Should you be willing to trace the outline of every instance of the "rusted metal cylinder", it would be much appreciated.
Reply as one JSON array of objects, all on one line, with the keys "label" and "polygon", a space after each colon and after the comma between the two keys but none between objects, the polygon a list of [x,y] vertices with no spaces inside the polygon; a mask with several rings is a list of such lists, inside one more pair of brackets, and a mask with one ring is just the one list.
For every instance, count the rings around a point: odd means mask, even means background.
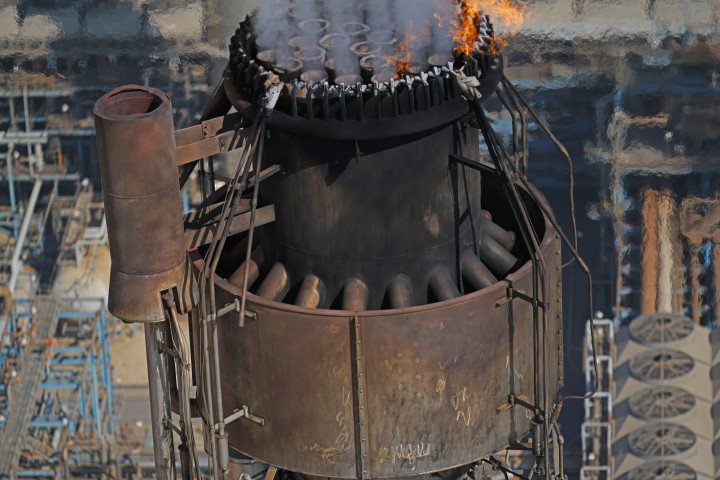
[{"label": "rusted metal cylinder", "polygon": [[108,306],[111,313],[126,322],[159,322],[165,318],[159,292],[176,289],[180,312],[184,312],[189,301],[185,247],[183,241],[183,223],[177,166],[175,160],[175,142],[171,103],[167,95],[156,89],[127,84],[104,95],[95,104],[94,111],[100,167],[112,262]]},{"label": "rusted metal cylinder", "polygon": [[367,309],[369,291],[367,286],[360,278],[352,278],[346,284],[343,291],[343,302],[342,306],[344,310],[357,311],[362,311]]},{"label": "rusted metal cylinder", "polygon": [[[247,271],[248,279],[247,278],[248,284],[251,287],[258,278],[260,274],[260,266],[264,261],[264,251],[260,248],[256,248],[252,251],[251,258],[248,260],[249,264]],[[242,287],[244,282],[246,267],[244,260],[240,265],[231,275],[228,279],[229,282],[238,287]]]},{"label": "rusted metal cylinder", "polygon": [[489,236],[485,236],[481,240],[479,248],[479,256],[483,263],[489,267],[491,271],[499,277],[503,277],[518,264],[518,259],[513,255],[502,247],[499,243]]},{"label": "rusted metal cylinder", "polygon": [[308,274],[304,278],[297,296],[295,304],[306,308],[317,308],[324,296],[324,288],[321,280],[316,275]]},{"label": "rusted metal cylinder", "polygon": [[[244,278],[246,266],[246,262],[243,262],[228,279],[229,282],[238,287],[242,287],[244,283]],[[248,284],[251,285],[256,281],[259,276],[259,268],[257,264],[253,259],[249,259],[248,278]]]},{"label": "rusted metal cylinder", "polygon": [[475,254],[471,249],[463,253],[461,267],[463,277],[467,280],[472,287],[478,290],[488,287],[496,283],[497,279]]},{"label": "rusted metal cylinder", "polygon": [[[335,270],[324,268],[317,256],[294,282],[287,263],[277,263],[257,280],[264,286],[246,293],[248,320],[242,326],[235,320],[217,322],[223,405],[247,405],[252,414],[262,418],[262,423],[243,420],[227,424],[228,444],[249,457],[308,478],[359,479],[428,478],[461,478],[451,470],[466,471],[478,460],[533,432],[533,424],[523,409],[512,408],[499,412],[498,407],[506,404],[510,392],[532,392],[535,387],[534,329],[538,326],[530,301],[509,301],[507,283],[495,281],[475,253],[474,244],[456,246],[460,266],[436,260],[432,269],[399,269],[387,278],[346,274],[338,283],[342,291],[314,310],[297,305],[297,294],[311,271],[328,287],[328,278]],[[540,239],[539,253],[547,263],[543,272],[545,317],[538,334],[543,338],[548,370],[540,386],[542,394],[553,398],[562,380],[561,270],[560,239],[534,199],[522,193],[534,229]],[[502,179],[489,166],[479,180],[485,207],[494,212],[498,226],[509,231],[519,230],[501,214],[505,211]],[[531,292],[535,273],[521,242],[513,250],[524,264],[505,278],[515,291]],[[214,286],[218,305],[230,305],[243,295],[243,290],[217,275]],[[337,263],[340,273],[359,270],[360,262]],[[419,228],[397,232],[398,242],[417,235]],[[382,300],[373,307],[366,292],[381,290]],[[203,256],[193,253],[195,272],[204,270]],[[195,354],[201,354],[199,329],[193,328]],[[369,215],[354,215],[340,224],[366,221]],[[366,248],[367,235],[358,238],[358,248]],[[389,259],[372,263],[375,269],[384,268]],[[386,201],[389,212],[396,215],[395,203]],[[258,231],[259,235],[275,235],[273,230]],[[325,244],[339,239],[328,235]],[[462,276],[464,292],[457,291]],[[206,394],[201,383],[198,396]],[[423,289],[422,297],[412,290]],[[282,348],[261,348],[278,344]]]},{"label": "rusted metal cylinder", "polygon": [[483,230],[483,234],[492,238],[506,250],[511,251],[515,245],[516,237],[514,232],[508,231],[502,228],[490,220],[485,219],[482,215],[479,219],[480,228]]},{"label": "rusted metal cylinder", "polygon": [[456,285],[452,275],[447,267],[443,266],[438,266],[432,272],[429,279],[429,288],[433,293],[437,301],[442,301],[452,299],[460,296],[460,293]]},{"label": "rusted metal cylinder", "polygon": [[273,266],[261,284],[257,292],[256,292],[258,296],[272,300],[281,300],[287,292],[288,288],[288,276],[287,271],[283,264],[276,262]]},{"label": "rusted metal cylinder", "polygon": [[399,308],[404,308],[413,306],[413,289],[411,280],[406,275],[399,274],[392,279],[389,285],[387,294],[389,302],[389,307],[394,309]]},{"label": "rusted metal cylinder", "polygon": [[643,229],[642,252],[641,311],[644,314],[653,313],[657,311],[657,297],[658,287],[657,269],[658,259],[657,239],[658,231],[658,206],[659,196],[657,191],[647,186],[642,192],[643,203],[641,212]]},{"label": "rusted metal cylinder", "polygon": [[[475,160],[480,158],[476,131],[468,127],[449,125],[416,135],[360,143],[313,138],[273,131],[273,141],[265,143],[263,165],[283,164],[285,173],[264,180],[260,193],[261,202],[274,205],[276,210],[275,235],[258,236],[271,261],[279,261],[285,266],[291,286],[297,286],[312,264],[312,272],[323,280],[327,294],[324,308],[341,298],[344,282],[351,276],[362,278],[369,290],[367,308],[376,309],[383,305],[388,282],[397,274],[405,274],[410,281],[411,305],[422,305],[428,302],[427,276],[438,264],[447,266],[453,279],[459,279],[458,252],[482,243],[479,234],[502,236],[508,245],[511,236],[500,227],[482,219],[490,228],[480,226],[481,206],[480,173],[467,167],[448,168],[448,152],[456,148]],[[503,266],[497,274],[502,277],[518,261],[495,241],[490,245],[504,251],[499,254]]]}]

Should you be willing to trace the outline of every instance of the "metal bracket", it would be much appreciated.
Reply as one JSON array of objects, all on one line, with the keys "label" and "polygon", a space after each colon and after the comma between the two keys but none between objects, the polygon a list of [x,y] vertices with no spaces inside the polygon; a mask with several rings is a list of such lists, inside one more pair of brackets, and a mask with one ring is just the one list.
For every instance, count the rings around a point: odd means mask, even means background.
[{"label": "metal bracket", "polygon": [[[240,313],[240,299],[235,299],[234,301],[226,305],[218,310],[215,314],[211,314],[201,320],[205,322],[213,321],[231,312],[236,312]],[[247,309],[247,306],[244,313],[245,318],[251,320],[256,320],[258,317],[256,312]]]},{"label": "metal bracket", "polygon": [[506,290],[505,297],[498,299],[495,303],[495,307],[497,308],[505,305],[512,301],[514,297],[514,291],[512,283],[506,280],[503,282],[506,283]]},{"label": "metal bracket", "polygon": [[168,428],[173,430],[174,431],[181,437],[179,438],[185,438],[185,433],[177,426],[172,422],[171,418],[165,416],[162,421],[164,428],[168,429]]},{"label": "metal bracket", "polygon": [[532,444],[527,442],[523,443],[523,442],[514,441],[509,445],[508,449],[511,450],[528,451],[532,451]]},{"label": "metal bracket", "polygon": [[[217,228],[217,223],[211,223],[196,229],[189,228],[185,230],[184,235],[185,245],[188,250],[192,250],[212,242]],[[251,212],[247,209],[243,209],[232,218],[230,227],[228,231],[228,237],[246,231],[250,228]],[[254,226],[256,227],[270,223],[275,221],[275,209],[274,205],[267,205],[256,209],[255,221]]]},{"label": "metal bracket", "polygon": [[[533,298],[522,290],[515,290],[511,283],[507,283],[506,294],[504,298],[498,299],[495,303],[495,308],[505,305],[511,301],[516,298],[523,300],[531,305],[533,302]],[[544,310],[545,306],[544,302],[539,299],[538,298],[537,303],[539,308]]]},{"label": "metal bracket", "polygon": [[160,350],[168,355],[173,358],[176,359],[180,358],[180,356],[178,352],[174,349],[167,346],[166,344],[162,343],[160,347],[161,347]]},{"label": "metal bracket", "polygon": [[274,480],[276,477],[276,473],[277,475],[278,468],[274,466],[269,466],[266,472],[264,479],[267,480]]},{"label": "metal bracket", "polygon": [[491,456],[481,459],[481,462],[487,463],[495,470],[503,472],[506,476],[509,474],[520,479],[525,480],[530,480],[529,478],[505,466],[497,459]]},{"label": "metal bracket", "polygon": [[176,147],[176,162],[178,166],[196,161],[201,158],[219,154],[241,147],[245,142],[244,136],[249,129],[246,128],[240,113],[232,113],[227,115],[213,118],[204,121],[199,124],[175,131]]},{"label": "metal bracket", "polygon": [[[247,404],[240,409],[235,409],[232,414],[231,414],[223,420],[225,427],[231,423],[240,418],[245,418],[259,425],[264,426],[266,420],[250,413]],[[219,423],[217,423],[212,427],[216,432],[219,427]]]},{"label": "metal bracket", "polygon": [[519,405],[535,413],[537,412],[537,407],[531,404],[527,396],[525,395],[520,395],[510,394],[508,397],[508,402],[496,408],[497,413],[503,413],[509,410],[516,405]]}]

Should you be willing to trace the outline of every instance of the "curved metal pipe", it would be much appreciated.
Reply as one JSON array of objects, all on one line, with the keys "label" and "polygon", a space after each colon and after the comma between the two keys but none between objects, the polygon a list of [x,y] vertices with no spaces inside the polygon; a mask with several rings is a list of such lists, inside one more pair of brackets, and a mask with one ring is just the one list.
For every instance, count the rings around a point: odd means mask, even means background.
[{"label": "curved metal pipe", "polygon": [[284,297],[287,292],[289,279],[287,271],[282,263],[276,262],[261,283],[256,293],[259,296],[271,300],[279,301]]},{"label": "curved metal pipe", "polygon": [[504,229],[489,219],[482,215],[479,218],[479,223],[481,232],[493,239],[505,249],[508,251],[512,250],[516,241],[516,237],[515,233]]},{"label": "curved metal pipe", "polygon": [[429,279],[429,286],[430,290],[438,301],[442,301],[451,299],[460,296],[460,293],[456,284],[448,268],[444,265],[440,265],[433,269]]},{"label": "curved metal pipe", "polygon": [[414,305],[413,298],[413,291],[411,279],[405,275],[399,274],[392,279],[388,287],[387,294],[390,306],[391,309],[406,308]]},{"label": "curved metal pipe", "polygon": [[353,277],[348,281],[343,290],[343,297],[342,308],[345,310],[358,311],[362,311],[366,309],[368,304],[369,292],[367,285],[363,281],[356,277]]},{"label": "curved metal pipe", "polygon": [[509,252],[493,238],[487,234],[486,236],[481,237],[478,248],[478,255],[480,259],[486,265],[500,278],[504,277],[514,268],[518,265],[518,258],[513,255]]},{"label": "curved metal pipe", "polygon": [[463,278],[477,291],[495,284],[498,280],[475,254],[472,250],[468,250],[462,255],[461,262],[461,270]]},{"label": "curved metal pipe", "polygon": [[304,278],[295,301],[295,305],[307,308],[317,308],[323,300],[324,294],[324,287],[322,282],[316,275],[308,274]]}]

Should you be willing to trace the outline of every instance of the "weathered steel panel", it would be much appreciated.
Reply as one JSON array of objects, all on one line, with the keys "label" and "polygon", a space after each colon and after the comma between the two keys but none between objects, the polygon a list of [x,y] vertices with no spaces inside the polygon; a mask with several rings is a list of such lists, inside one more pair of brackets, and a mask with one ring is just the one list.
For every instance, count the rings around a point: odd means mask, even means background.
[{"label": "weathered steel panel", "polygon": [[[351,478],[356,475],[353,405],[353,383],[350,352],[349,317],[339,312],[319,312],[300,308],[284,309],[277,303],[269,307],[255,302],[254,297],[248,303],[248,309],[257,313],[257,320],[248,320],[242,328],[238,326],[237,316],[229,315],[218,322],[224,406],[229,411],[246,405],[253,414],[265,419],[264,427],[242,418],[228,426],[230,444],[245,454],[279,467],[320,476]],[[235,298],[219,288],[220,301],[229,302]]]},{"label": "weathered steel panel", "polygon": [[[543,221],[535,204],[528,210],[543,238],[540,246],[546,269],[538,288],[547,292],[535,323],[531,301],[533,289],[531,262],[490,287],[446,301],[414,307],[360,312],[301,308],[248,294],[248,309],[256,315],[241,328],[235,313],[219,319],[223,403],[227,412],[247,405],[250,412],[266,420],[264,427],[243,418],[228,425],[230,444],[245,454],[281,468],[309,475],[339,478],[390,478],[426,474],[468,465],[527,436],[533,412],[522,406],[506,407],[510,394],[541,405],[542,399],[535,397],[535,335],[544,347],[538,359],[546,364],[547,409],[551,407],[562,377],[561,265],[560,241],[548,221]],[[218,277],[216,285],[219,305],[229,304],[241,295],[241,290]]]},{"label": "weathered steel panel", "polygon": [[[497,408],[506,403],[510,394],[526,395],[533,401],[533,378],[534,370],[532,305],[522,298],[506,299],[506,282],[500,282],[494,286],[456,300],[403,311],[387,311],[363,319],[363,337],[367,391],[368,448],[370,477],[383,478],[429,473],[470,463],[507,446],[509,442],[520,439],[528,431],[531,412],[519,406],[499,414]],[[530,270],[527,266],[512,277],[513,290],[531,292]],[[548,391],[555,392],[555,371],[550,371]],[[556,350],[556,337],[548,337],[548,349]],[[554,302],[554,290],[549,290],[550,297]]]}]

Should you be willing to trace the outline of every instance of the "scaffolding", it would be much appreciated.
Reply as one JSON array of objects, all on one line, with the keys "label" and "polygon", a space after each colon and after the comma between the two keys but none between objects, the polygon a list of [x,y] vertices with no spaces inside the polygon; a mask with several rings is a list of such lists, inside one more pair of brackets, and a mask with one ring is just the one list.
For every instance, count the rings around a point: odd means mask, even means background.
[{"label": "scaffolding", "polygon": [[[68,478],[72,476],[97,476],[118,467],[110,464],[110,448],[117,433],[108,341],[113,324],[106,315],[105,298],[62,299],[49,294],[57,268],[70,259],[80,262],[88,246],[106,242],[106,228],[101,204],[93,204],[93,184],[68,169],[68,160],[63,158],[59,140],[46,126],[30,107],[55,98],[52,91],[31,92],[25,87],[18,92],[2,91],[0,95],[7,108],[7,130],[0,133],[0,179],[9,186],[0,199],[0,277],[2,308],[0,312],[0,478]],[[47,269],[43,264],[43,256],[56,248],[59,254]],[[16,116],[16,93],[20,93],[22,113]],[[49,239],[58,245],[45,245]]]},{"label": "scaffolding", "polygon": [[[594,319],[595,337],[597,341],[595,347],[593,344],[590,330],[593,322],[586,321],[584,357],[584,369],[587,388],[591,388],[595,384],[593,357],[597,361],[599,376],[599,389],[593,397],[584,400],[585,419],[581,427],[581,434],[583,458],[583,464],[580,474],[580,480],[608,480],[612,478],[613,407],[614,385],[613,369],[614,371],[615,325],[613,319]],[[594,347],[597,351],[593,356]]]},{"label": "scaffolding", "polygon": [[114,411],[113,391],[108,340],[112,334],[112,321],[108,321],[104,299],[62,299],[39,295],[33,301],[34,308],[24,329],[33,332],[23,357],[22,373],[7,391],[7,401],[11,406],[10,413],[2,427],[0,438],[0,475],[4,473],[12,478],[66,478],[108,473],[119,467],[110,461],[110,453],[117,429]]},{"label": "scaffolding", "polygon": [[11,382],[22,368],[25,348],[29,335],[28,326],[32,320],[32,302],[28,299],[17,300],[12,306],[10,314],[4,322],[0,334],[0,432],[4,431],[9,415],[10,400],[9,395]]},{"label": "scaffolding", "polygon": [[[0,199],[4,204],[0,211],[0,284],[5,285],[8,291],[3,293],[7,303],[14,295],[23,272],[23,258],[29,254],[40,255],[45,251],[45,228],[54,202],[60,194],[60,188],[68,182],[77,183],[79,179],[78,173],[69,171],[58,142],[56,148],[50,150],[51,137],[46,128],[35,129],[35,122],[43,117],[34,116],[30,108],[30,98],[37,99],[25,86],[21,91],[22,114],[18,116],[15,106],[15,98],[12,91],[0,91],[0,98],[7,102],[8,126],[6,131],[0,133],[0,146],[4,151],[0,156],[4,161],[0,167],[0,177],[8,185],[7,196],[3,195]],[[52,97],[53,92],[45,92],[47,96],[39,97],[46,100]],[[25,289],[26,295],[33,293]]]}]

